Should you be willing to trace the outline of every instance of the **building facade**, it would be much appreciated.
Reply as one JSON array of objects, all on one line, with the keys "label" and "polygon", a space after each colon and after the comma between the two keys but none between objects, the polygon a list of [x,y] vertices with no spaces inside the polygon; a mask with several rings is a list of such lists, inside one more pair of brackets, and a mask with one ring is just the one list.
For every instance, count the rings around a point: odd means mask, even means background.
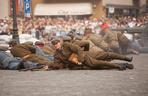
[{"label": "building facade", "polygon": [[[105,15],[102,4],[102,0],[34,0],[32,3],[32,11],[33,9],[32,13],[34,16],[34,13],[37,7],[35,7],[39,4],[70,4],[68,5],[75,9],[82,9],[80,8],[83,6],[79,6],[80,7],[78,8],[78,6],[72,6],[74,4],[78,4],[82,3],[80,4],[84,3],[88,3],[92,6],[86,6],[88,7],[86,8],[91,7],[92,12],[88,15],[91,15],[95,17],[98,17],[104,15]],[[58,6],[53,7],[56,9]],[[90,11],[88,10],[86,9],[86,11]],[[78,11],[80,10],[76,10]]]},{"label": "building facade", "polygon": [[[47,16],[48,15],[63,15],[65,12],[65,15],[71,15],[69,14],[76,15],[88,15],[94,17],[98,17],[96,18],[103,16],[111,17],[114,16],[124,16],[129,15],[134,16],[138,16],[139,14],[148,13],[148,0],[30,0],[31,14],[31,16],[37,16],[37,14],[42,14],[42,12],[45,12]],[[9,17],[9,16],[12,10],[11,5],[11,0],[0,0],[0,18]],[[17,2],[16,1],[18,7],[17,8],[17,12],[19,16],[25,15],[24,14],[24,9],[23,9],[25,5],[23,4],[24,0],[16,0]]]},{"label": "building facade", "polygon": [[10,11],[9,7],[10,9],[9,4],[9,0],[0,0],[0,19],[5,19],[3,18],[9,17],[9,12]]},{"label": "building facade", "polygon": [[[98,17],[105,16],[109,17],[116,16],[121,16],[119,15],[125,16],[129,15],[133,16],[137,16],[142,13],[148,12],[146,9],[146,6],[148,6],[147,1],[148,3],[148,0],[31,0],[33,1],[32,4],[32,11],[33,9],[32,13],[34,16],[34,10],[35,10],[37,5],[40,4],[53,4],[70,3],[70,4],[75,3],[89,3],[93,6],[91,7],[92,9],[92,13],[90,15],[94,17]],[[71,6],[74,8],[75,8],[75,6]]]}]

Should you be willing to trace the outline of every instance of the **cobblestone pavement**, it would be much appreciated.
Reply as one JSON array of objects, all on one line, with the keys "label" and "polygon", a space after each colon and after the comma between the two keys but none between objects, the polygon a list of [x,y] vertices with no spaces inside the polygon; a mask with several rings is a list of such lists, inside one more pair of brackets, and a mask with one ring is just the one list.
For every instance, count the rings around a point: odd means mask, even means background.
[{"label": "cobblestone pavement", "polygon": [[0,70],[0,96],[148,96],[148,54],[141,54],[139,55],[134,55],[134,59],[132,63],[135,65],[135,69],[131,70],[122,71],[114,70],[67,70],[47,71],[43,71],[29,72],[31,71],[24,72],[12,71],[4,70]]}]

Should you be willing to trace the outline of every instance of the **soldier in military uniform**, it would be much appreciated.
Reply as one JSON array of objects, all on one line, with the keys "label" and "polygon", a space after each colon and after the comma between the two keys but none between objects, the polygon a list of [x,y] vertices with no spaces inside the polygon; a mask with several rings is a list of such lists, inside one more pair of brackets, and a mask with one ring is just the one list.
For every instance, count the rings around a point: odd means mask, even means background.
[{"label": "soldier in military uniform", "polygon": [[93,43],[95,43],[93,44],[105,51],[108,51],[109,49],[108,44],[103,40],[102,36],[97,34],[93,34],[91,29],[90,28],[86,28],[84,34],[83,40],[89,40]]},{"label": "soldier in military uniform", "polygon": [[118,39],[119,45],[121,49],[121,53],[124,54],[126,54],[131,42],[122,32],[116,32]]},{"label": "soldier in military uniform", "polygon": [[79,45],[76,45],[72,43],[70,43],[71,39],[69,37],[69,39],[66,37],[62,38],[61,40],[57,40],[57,39],[52,41],[52,43],[54,46],[56,50],[54,56],[55,61],[56,63],[60,63],[60,64],[64,65],[64,68],[73,69],[81,69],[82,66],[76,65],[80,62],[74,62],[76,63],[75,65],[73,61],[72,63],[69,59],[72,54],[74,53],[78,55],[79,57],[83,57],[79,55],[81,55],[82,48],[81,47],[83,47],[83,45],[80,47]]},{"label": "soldier in military uniform", "polygon": [[119,42],[118,41],[117,34],[114,32],[113,32],[110,30],[108,25],[106,24],[102,24],[101,27],[102,31],[101,31],[103,38],[104,41],[107,42],[108,46],[113,52],[120,53]]},{"label": "soldier in military uniform", "polygon": [[16,44],[18,43],[14,40],[13,40],[9,42],[10,47],[11,47],[10,51],[14,57],[19,57],[25,60],[31,61],[37,63],[41,64],[46,65],[50,68],[48,69],[60,69],[62,66],[58,64],[55,64],[54,61],[50,61],[47,59],[43,57],[36,55],[35,52],[36,51],[35,47],[34,47],[29,44],[24,44],[26,43],[22,44],[24,43],[20,44]]},{"label": "soldier in military uniform", "polygon": [[131,47],[132,45],[132,41],[127,38],[124,34],[123,32],[117,31],[115,33],[117,37],[119,43],[119,47],[121,52],[121,54],[129,54],[127,53],[139,54],[139,52],[135,50]]},{"label": "soldier in military uniform", "polygon": [[105,67],[114,68],[122,70],[125,70],[127,68],[131,68],[132,70],[133,66],[132,64],[125,63],[127,64],[118,64],[109,62],[108,60],[116,59],[123,60],[131,62],[132,60],[132,58],[129,58],[123,55],[116,54],[116,53],[100,51],[95,51],[94,49],[94,52],[90,51],[83,51],[80,46],[73,44],[69,42],[64,42],[62,45],[59,40],[55,40],[53,41],[52,42],[52,43],[55,47],[57,51],[56,50],[57,57],[55,57],[55,61],[56,60],[60,62],[68,62],[66,61],[70,62],[69,60],[70,56],[74,53],[78,55],[77,57],[77,61],[73,63],[80,65],[83,65],[88,67],[92,69],[104,68]]}]

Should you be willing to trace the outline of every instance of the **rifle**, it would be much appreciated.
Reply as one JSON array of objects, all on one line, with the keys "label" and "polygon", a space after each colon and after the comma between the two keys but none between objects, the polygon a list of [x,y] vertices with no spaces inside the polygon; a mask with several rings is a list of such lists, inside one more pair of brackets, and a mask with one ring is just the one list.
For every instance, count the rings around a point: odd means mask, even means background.
[{"label": "rifle", "polygon": [[[21,69],[18,71],[28,71],[29,70],[34,71],[38,71],[38,70],[43,68],[48,65],[44,65],[38,64],[37,66],[29,68]],[[46,67],[45,70],[47,70]]]}]

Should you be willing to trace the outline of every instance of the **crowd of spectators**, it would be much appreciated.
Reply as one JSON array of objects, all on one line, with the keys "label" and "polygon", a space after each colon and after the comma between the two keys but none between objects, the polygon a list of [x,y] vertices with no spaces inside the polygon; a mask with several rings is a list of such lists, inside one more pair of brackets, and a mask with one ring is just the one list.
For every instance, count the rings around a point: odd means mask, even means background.
[{"label": "crowd of spectators", "polygon": [[125,16],[113,18],[111,18],[111,24],[112,28],[119,28],[132,27],[130,28],[137,26],[139,27],[146,23],[148,23],[148,15],[144,15],[146,16],[141,16],[136,18],[134,17],[129,16]]},{"label": "crowd of spectators", "polygon": [[[18,21],[18,33],[20,34],[25,33],[30,34],[35,37],[37,34],[41,36],[47,33],[50,35],[54,35],[58,36],[66,34],[70,31],[75,30],[75,31],[83,34],[82,32],[84,31],[85,27],[90,26],[90,22],[94,22],[95,21],[91,21],[87,19],[86,18],[82,20],[78,19],[71,18],[71,17],[67,19],[68,18],[53,18],[49,17],[43,18],[45,17],[41,17],[37,18],[29,19],[24,18],[26,19],[20,19],[20,18],[16,21]],[[10,34],[12,30],[12,23],[13,25],[12,19],[2,19],[4,20],[0,20],[0,33],[3,34]],[[96,20],[95,22],[97,22]],[[39,36],[38,38],[40,38]]]},{"label": "crowd of spectators", "polygon": [[[88,18],[78,19],[71,16],[67,17],[64,17],[66,18],[60,17],[34,17],[33,19],[23,18],[25,19],[19,18],[17,19],[18,25],[18,33],[21,34],[23,33],[30,34],[34,37],[38,39],[40,39],[45,35],[43,34],[48,34],[50,37],[55,36],[62,36],[67,34],[72,31],[73,31],[78,34],[83,35],[84,33],[84,29],[89,27],[89,28],[93,29],[93,32],[98,33],[99,33],[100,29],[100,26],[102,23],[107,21],[110,27],[113,28],[122,28],[129,27],[140,26],[143,24],[148,22],[148,16],[142,16],[137,18],[129,16],[120,17],[112,18]],[[10,34],[12,33],[12,29],[13,23],[12,18],[7,19],[7,18],[0,20],[0,34]]]},{"label": "crowd of spectators", "polygon": [[[91,52],[95,53],[97,49],[103,51],[110,52],[114,52],[124,54],[130,53],[139,54],[140,49],[141,47],[138,42],[132,41],[134,40],[130,40],[121,32],[116,32],[116,33],[110,30],[110,28],[121,28],[139,26],[143,26],[141,25],[148,22],[148,16],[145,16],[137,18],[128,16],[129,17],[108,18],[103,18],[105,17],[99,18],[92,18],[92,17],[80,19],[70,16],[66,17],[44,17],[24,18],[19,18],[17,19],[17,23],[19,38],[24,35],[25,37],[29,34],[35,39],[31,39],[31,47],[33,44],[33,47],[35,51],[33,51],[34,56],[30,58],[35,58],[32,60],[36,60],[36,55],[42,56],[47,59],[49,59],[52,61],[54,57],[53,56],[55,51],[52,45],[52,41],[55,41],[58,36],[58,41],[63,40],[63,42],[67,40],[74,41],[74,40],[79,41],[79,38],[76,39],[76,35],[82,37],[80,40],[89,40],[89,44],[94,47],[90,47],[92,48],[98,48],[93,50],[95,50]],[[0,35],[3,35],[2,39],[5,38],[4,35],[11,35],[12,37],[13,27],[13,22],[12,18],[6,18],[0,20]],[[47,61],[42,59],[41,64],[42,62],[46,65],[45,63],[47,63],[52,66],[50,62],[46,62]],[[15,49],[14,51],[13,49],[14,54],[17,51],[23,53],[25,53],[23,51],[19,50],[19,51]],[[28,55],[24,55],[26,56],[21,56],[21,58],[26,59]],[[2,49],[5,49],[10,47],[10,42],[9,46],[5,48],[6,47],[2,47]],[[70,37],[70,39],[64,38],[66,35]],[[22,45],[21,44],[22,48],[27,49]],[[49,54],[50,55],[44,54],[44,52]],[[30,55],[30,51],[29,50],[29,56],[32,56]],[[31,37],[27,37],[28,40]],[[35,41],[36,38],[39,41]],[[17,54],[13,56],[17,57]],[[0,37],[0,41],[2,41],[1,38]],[[1,57],[5,56],[3,55],[3,53]]]}]

